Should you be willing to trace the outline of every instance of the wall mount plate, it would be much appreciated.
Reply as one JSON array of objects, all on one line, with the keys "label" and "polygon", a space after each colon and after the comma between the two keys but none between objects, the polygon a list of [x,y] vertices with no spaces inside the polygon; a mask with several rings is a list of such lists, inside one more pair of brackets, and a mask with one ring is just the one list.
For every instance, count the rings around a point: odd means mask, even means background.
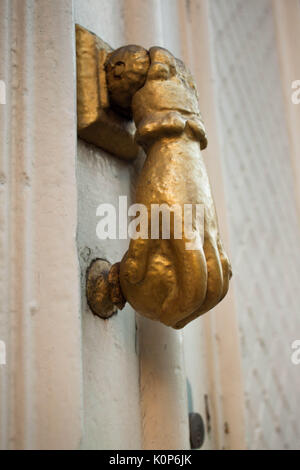
[{"label": "wall mount plate", "polygon": [[134,142],[135,126],[133,121],[127,119],[114,112],[110,105],[106,81],[105,64],[107,56],[113,49],[93,33],[79,25],[76,25],[76,52],[77,74],[77,122],[78,136],[84,140],[97,146],[107,151],[120,158],[127,160],[133,160],[137,155],[140,147]]}]

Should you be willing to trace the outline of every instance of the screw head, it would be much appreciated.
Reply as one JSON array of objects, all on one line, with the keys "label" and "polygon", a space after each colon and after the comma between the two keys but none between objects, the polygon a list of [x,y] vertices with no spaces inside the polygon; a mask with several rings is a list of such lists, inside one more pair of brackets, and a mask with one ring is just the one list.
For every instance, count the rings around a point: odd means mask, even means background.
[{"label": "screw head", "polygon": [[201,448],[204,442],[205,436],[205,427],[203,419],[200,414],[195,412],[191,412],[190,414],[189,412],[189,419],[190,439],[191,449],[197,449]]}]

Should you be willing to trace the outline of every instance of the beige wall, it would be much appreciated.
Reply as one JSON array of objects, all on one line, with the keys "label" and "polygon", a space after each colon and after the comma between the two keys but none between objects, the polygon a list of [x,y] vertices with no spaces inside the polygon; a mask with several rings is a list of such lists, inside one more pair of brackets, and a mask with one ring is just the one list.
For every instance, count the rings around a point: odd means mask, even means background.
[{"label": "beige wall", "polygon": [[[291,84],[287,81],[281,82],[280,57],[276,39],[276,31],[271,0],[253,0],[249,2],[234,0],[211,0],[209,4],[216,105],[229,220],[231,249],[240,332],[243,374],[245,390],[247,446],[252,449],[263,448],[299,448],[300,437],[298,394],[300,383],[300,370],[291,361],[291,343],[299,337],[300,327],[299,307],[300,303],[299,285],[300,273],[300,233],[297,206],[297,191],[293,185],[296,178],[295,155],[299,163],[299,147],[289,139],[289,122],[286,118],[285,105],[294,109],[290,120],[293,127],[298,119],[300,108],[290,102]],[[297,17],[298,4],[292,1],[280,2],[282,15],[277,18],[278,24],[284,23],[288,8],[295,10],[294,23]],[[285,52],[299,55],[299,48],[290,49],[287,43]],[[300,70],[296,66],[294,79],[299,78]],[[298,15],[298,35],[300,35],[300,23]],[[294,55],[294,62],[290,63],[296,65],[298,57]]]}]

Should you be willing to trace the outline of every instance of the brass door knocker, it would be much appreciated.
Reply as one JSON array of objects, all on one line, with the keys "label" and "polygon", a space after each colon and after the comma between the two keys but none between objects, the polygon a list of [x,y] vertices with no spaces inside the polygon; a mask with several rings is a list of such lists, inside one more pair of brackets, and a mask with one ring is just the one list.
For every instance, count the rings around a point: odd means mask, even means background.
[{"label": "brass door knocker", "polygon": [[[207,144],[204,126],[199,110],[195,82],[184,64],[163,48],[153,47],[148,51],[138,46],[126,46],[113,51],[93,34],[78,26],[77,33],[78,132],[79,136],[127,159],[135,158],[138,145],[142,146],[147,156],[136,186],[135,201],[147,207],[149,216],[148,227],[151,227],[151,206],[164,204],[170,207],[182,207],[186,205],[204,206],[202,227],[192,213],[193,236],[197,235],[202,242],[192,249],[187,249],[187,245],[191,240],[184,231],[184,216],[182,220],[182,238],[177,238],[172,225],[169,238],[163,238],[160,220],[159,236],[154,239],[150,237],[130,240],[129,248],[120,263],[110,266],[105,260],[95,260],[87,271],[87,298],[92,311],[102,317],[110,316],[117,308],[123,308],[126,301],[140,314],[178,329],[214,307],[227,294],[231,272],[230,264],[220,239],[216,213],[206,170],[201,153]],[[131,117],[136,125],[135,134],[131,126]]]}]

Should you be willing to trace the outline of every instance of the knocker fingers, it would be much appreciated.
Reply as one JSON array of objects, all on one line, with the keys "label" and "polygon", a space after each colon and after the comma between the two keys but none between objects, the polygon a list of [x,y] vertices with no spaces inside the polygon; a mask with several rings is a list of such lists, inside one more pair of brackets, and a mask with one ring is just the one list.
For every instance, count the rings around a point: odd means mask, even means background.
[{"label": "knocker fingers", "polygon": [[204,251],[206,259],[207,271],[207,286],[206,295],[203,303],[190,315],[176,324],[174,328],[178,329],[182,328],[191,321],[214,307],[221,299],[223,291],[223,270],[217,243],[211,235],[206,235],[204,243]]},{"label": "knocker fingers", "polygon": [[207,274],[206,257],[201,246],[201,250],[186,250],[186,239],[171,239],[170,244],[174,258],[173,261],[176,273],[178,289],[170,291],[162,307],[162,315],[159,320],[168,325],[173,326],[182,319],[183,312],[193,312],[197,307],[197,305],[201,305],[205,298],[207,287]]}]

